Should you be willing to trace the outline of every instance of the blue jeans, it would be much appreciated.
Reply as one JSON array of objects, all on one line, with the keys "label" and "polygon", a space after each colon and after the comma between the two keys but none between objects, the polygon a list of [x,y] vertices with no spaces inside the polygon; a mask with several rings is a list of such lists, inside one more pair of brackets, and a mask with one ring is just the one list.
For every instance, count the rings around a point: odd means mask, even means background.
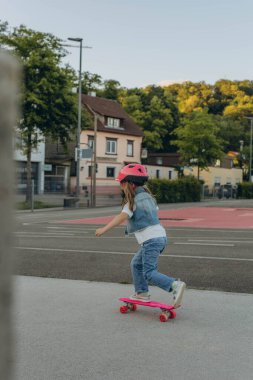
[{"label": "blue jeans", "polygon": [[157,269],[157,265],[159,256],[162,252],[166,246],[167,242],[167,237],[160,237],[147,240],[143,243],[138,251],[133,258],[131,262],[131,270],[136,294],[137,293],[148,292],[148,284],[156,285],[166,291],[171,292],[171,286],[175,279],[166,275],[159,273]]}]

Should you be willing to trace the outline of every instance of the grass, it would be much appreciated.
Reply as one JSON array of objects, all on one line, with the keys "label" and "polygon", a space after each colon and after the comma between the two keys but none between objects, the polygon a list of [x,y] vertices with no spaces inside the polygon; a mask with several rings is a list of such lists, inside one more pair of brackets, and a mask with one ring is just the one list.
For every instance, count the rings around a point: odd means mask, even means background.
[{"label": "grass", "polygon": [[[46,203],[39,201],[35,201],[34,204],[34,209],[42,209],[46,208],[59,207],[59,205],[55,205]],[[19,210],[30,210],[31,208],[31,206],[25,201],[21,202],[18,202],[16,205],[16,209]]]}]

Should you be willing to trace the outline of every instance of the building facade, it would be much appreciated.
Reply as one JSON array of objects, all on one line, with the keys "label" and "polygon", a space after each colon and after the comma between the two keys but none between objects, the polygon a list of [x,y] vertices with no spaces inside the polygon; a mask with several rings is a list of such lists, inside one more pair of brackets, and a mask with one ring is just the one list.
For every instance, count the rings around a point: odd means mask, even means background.
[{"label": "building facade", "polygon": [[71,176],[76,176],[75,157],[75,148],[76,144],[75,140],[75,136],[72,136],[72,140],[67,145],[67,147],[63,147],[60,141],[53,141],[49,138],[46,139],[45,158],[45,193],[71,193]]},{"label": "building facade", "polygon": [[[91,195],[95,188],[97,194],[111,195],[120,194],[120,188],[118,184],[115,180],[121,168],[126,164],[136,162],[140,163],[142,138],[143,134],[141,128],[129,117],[120,104],[113,100],[106,99],[88,95],[82,95],[82,105],[89,113],[91,117],[92,123],[88,129],[81,131],[80,140],[80,146],[81,150],[80,159],[80,174],[79,172],[80,195],[87,197]],[[76,192],[76,185],[77,179],[75,150],[77,137],[73,136],[72,140],[65,149],[59,143],[48,140],[46,141],[45,178],[45,190],[50,192],[63,191],[74,195]],[[94,170],[96,171],[95,186],[94,185]]]},{"label": "building facade", "polygon": [[[115,180],[120,170],[124,165],[137,162],[140,163],[142,140],[143,134],[140,127],[136,124],[133,121],[124,110],[116,101],[83,94],[82,99],[82,104],[90,113],[96,125],[89,129],[81,132],[80,144],[83,149],[91,148],[93,152],[92,158],[85,158],[80,160],[80,192],[83,193],[87,192],[91,194],[93,185],[93,171],[94,165],[96,172],[96,193],[111,195],[120,193],[120,189],[119,185]],[[71,189],[74,193],[75,187],[75,178],[72,178],[72,184]],[[94,157],[94,141],[96,138],[96,151]]]},{"label": "building facade", "polygon": [[[233,168],[213,167],[209,167],[208,170],[201,170],[199,178],[204,181],[204,185],[205,185],[209,193],[212,193],[215,188],[219,188],[221,186],[228,185],[235,186],[242,181],[242,175],[243,177],[242,169],[238,168]],[[197,178],[197,167],[192,167],[190,168],[184,168],[184,175],[193,175]]]}]

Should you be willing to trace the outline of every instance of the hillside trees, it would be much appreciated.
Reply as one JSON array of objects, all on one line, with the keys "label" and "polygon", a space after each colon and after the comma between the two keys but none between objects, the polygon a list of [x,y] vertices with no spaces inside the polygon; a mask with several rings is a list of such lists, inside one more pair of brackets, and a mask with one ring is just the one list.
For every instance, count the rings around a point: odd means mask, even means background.
[{"label": "hillside trees", "polygon": [[249,134],[247,124],[244,117],[253,115],[253,82],[248,80],[240,81],[234,81],[222,79],[218,81],[213,85],[207,84],[203,81],[195,83],[189,81],[182,83],[177,83],[164,87],[152,85],[141,88],[133,88],[129,89],[121,87],[119,82],[111,80],[107,81],[101,81],[101,76],[97,82],[97,76],[93,73],[93,84],[90,83],[90,88],[96,88],[97,95],[117,100],[138,125],[142,127],[144,134],[144,139],[143,143],[150,151],[157,152],[172,152],[176,151],[177,147],[171,143],[172,137],[171,132],[179,126],[180,120],[182,122],[194,113],[205,113],[217,116],[215,120],[220,126],[218,135],[224,142],[223,150],[226,152],[230,150],[237,151],[240,149],[240,141],[244,142],[244,152],[246,156],[249,149]]},{"label": "hillside trees", "polygon": [[188,82],[173,84],[167,87],[166,88],[167,92],[172,92],[176,97],[179,111],[183,114],[188,114],[194,112],[198,112],[208,107],[209,103],[212,98],[213,94],[213,90],[211,85],[209,85],[204,82],[192,83],[194,82],[186,81]]}]

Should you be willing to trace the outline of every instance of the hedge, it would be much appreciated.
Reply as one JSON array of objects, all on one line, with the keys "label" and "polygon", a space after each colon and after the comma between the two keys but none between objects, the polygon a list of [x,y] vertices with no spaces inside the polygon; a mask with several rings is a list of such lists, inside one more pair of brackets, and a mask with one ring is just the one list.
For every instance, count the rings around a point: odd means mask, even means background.
[{"label": "hedge", "polygon": [[253,183],[247,182],[243,182],[238,184],[237,193],[237,198],[241,198],[252,199],[253,197]]},{"label": "hedge", "polygon": [[200,201],[201,195],[202,183],[193,176],[187,176],[185,177],[179,178],[175,180],[156,179],[152,179],[148,181],[148,186],[150,190],[155,197],[158,203],[166,203],[189,202],[195,202]]}]

